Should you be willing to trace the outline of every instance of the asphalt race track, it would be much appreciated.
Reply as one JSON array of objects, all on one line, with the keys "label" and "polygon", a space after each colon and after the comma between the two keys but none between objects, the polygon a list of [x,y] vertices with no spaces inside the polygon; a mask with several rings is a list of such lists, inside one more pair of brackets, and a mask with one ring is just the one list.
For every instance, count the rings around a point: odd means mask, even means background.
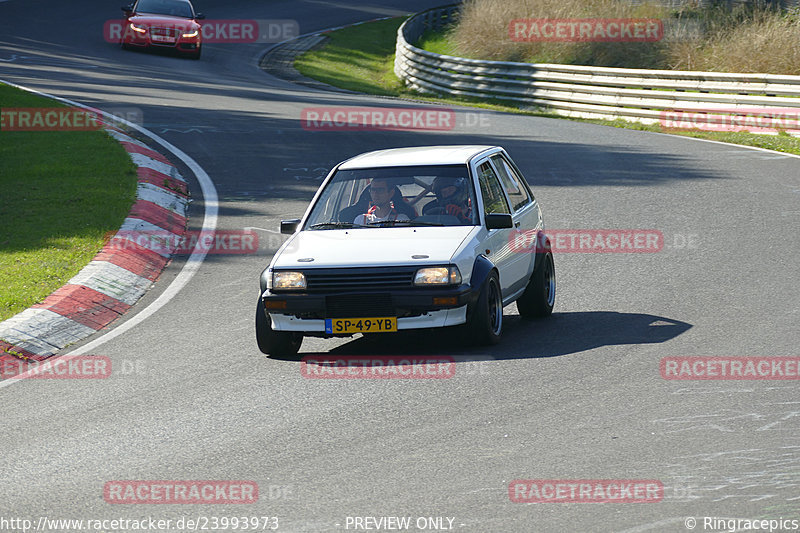
[{"label": "asphalt race track", "polygon": [[[365,517],[412,517],[409,530],[510,531],[688,531],[694,518],[696,531],[714,531],[703,517],[800,520],[800,395],[796,380],[678,381],[661,378],[661,358],[683,356],[800,356],[800,159],[780,154],[676,137],[572,122],[456,108],[457,126],[449,131],[377,132],[304,130],[299,122],[303,108],[322,106],[416,106],[421,104],[311,89],[273,78],[255,66],[269,44],[206,44],[200,61],[123,50],[103,39],[103,22],[121,17],[120,2],[0,0],[0,79],[111,111],[140,113],[145,127],[189,155],[211,177],[219,197],[218,230],[261,228],[258,254],[209,254],[190,281],[155,313],[108,341],[93,344],[89,354],[109,356],[117,372],[101,380],[22,380],[0,388],[2,402],[0,519],[170,519],[174,532],[179,518],[278,517],[279,531],[379,530]],[[645,228],[662,231],[665,245],[658,253],[556,253],[559,286],[554,316],[544,322],[522,322],[513,304],[505,310],[504,342],[492,349],[467,347],[452,335],[418,333],[348,341],[305,339],[301,354],[454,356],[458,362],[454,378],[419,380],[319,380],[302,378],[299,362],[264,357],[256,348],[252,324],[259,274],[283,239],[276,232],[280,218],[299,218],[328,168],[347,157],[372,149],[431,144],[499,144],[506,148],[530,181],[551,229]],[[211,19],[286,19],[298,21],[301,33],[433,7],[435,2],[388,0],[198,1],[195,6]],[[104,486],[116,480],[250,480],[260,487],[256,504],[113,504],[104,499]],[[509,498],[509,482],[516,480],[660,480],[664,499],[655,503],[516,503]],[[186,262],[176,259],[150,292],[111,331],[132,320],[168,289]],[[204,197],[190,170],[180,168],[192,186],[191,227],[203,225]],[[0,530],[21,531],[8,523]]]}]

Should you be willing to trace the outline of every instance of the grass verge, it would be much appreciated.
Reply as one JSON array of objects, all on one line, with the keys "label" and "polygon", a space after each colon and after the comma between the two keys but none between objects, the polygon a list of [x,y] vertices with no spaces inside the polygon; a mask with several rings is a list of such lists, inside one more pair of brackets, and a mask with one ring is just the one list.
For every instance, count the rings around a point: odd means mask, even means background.
[{"label": "grass verge", "polygon": [[[330,33],[330,40],[322,48],[307,52],[295,60],[295,67],[301,74],[334,86],[358,92],[453,105],[462,105],[506,112],[558,118],[632,129],[666,133],[770,149],[800,155],[800,139],[785,135],[760,135],[743,132],[713,132],[665,130],[659,125],[648,125],[621,120],[610,121],[568,118],[551,113],[525,110],[508,102],[452,96],[429,97],[407,89],[393,73],[395,43],[397,30],[405,18],[395,18],[387,20],[353,26]],[[449,50],[445,41],[434,33],[423,36],[423,46],[429,45],[439,53],[445,53]]]},{"label": "grass verge", "polygon": [[[105,233],[119,229],[135,198],[137,181],[135,167],[124,149],[103,131],[0,131],[0,322],[33,305],[64,284],[92,259],[103,246]],[[0,109],[17,107],[36,108],[65,107],[57,102],[0,83]]]},{"label": "grass verge", "polygon": [[[468,0],[463,3],[457,23],[444,33],[456,56],[535,63],[558,63],[615,67],[734,72],[762,72],[778,74],[800,74],[800,50],[797,46],[800,18],[797,11],[780,9],[777,2],[717,2],[699,3],[685,2],[673,5],[646,0],[634,3],[615,0]],[[652,23],[660,22],[662,30],[652,30],[653,42],[643,42],[621,36],[614,42],[569,40],[574,30],[562,29],[562,35],[566,40],[549,38],[542,19],[649,19]],[[520,22],[533,17],[541,21],[537,24]],[[602,23],[597,29],[604,33]]]},{"label": "grass verge", "polygon": [[295,67],[301,74],[340,88],[373,94],[394,96],[404,91],[403,85],[393,73],[394,52],[397,29],[405,19],[393,18],[340,29],[329,34],[330,39],[323,48],[304,54],[295,60]]}]

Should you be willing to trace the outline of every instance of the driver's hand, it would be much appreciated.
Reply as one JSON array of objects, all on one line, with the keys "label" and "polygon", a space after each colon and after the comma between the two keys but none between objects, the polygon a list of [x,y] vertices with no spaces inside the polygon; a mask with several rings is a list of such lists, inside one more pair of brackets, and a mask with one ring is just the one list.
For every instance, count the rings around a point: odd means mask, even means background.
[{"label": "driver's hand", "polygon": [[458,206],[454,204],[447,205],[445,210],[447,214],[458,217],[463,219],[464,217],[463,209]]}]

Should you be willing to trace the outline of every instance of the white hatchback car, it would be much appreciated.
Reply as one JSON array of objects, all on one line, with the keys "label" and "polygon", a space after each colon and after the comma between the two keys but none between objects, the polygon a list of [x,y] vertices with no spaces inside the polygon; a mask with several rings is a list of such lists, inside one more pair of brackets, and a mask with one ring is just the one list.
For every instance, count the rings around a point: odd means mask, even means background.
[{"label": "white hatchback car", "polygon": [[[302,219],[281,221],[281,232],[292,235],[277,252],[262,274],[256,317],[256,339],[261,352],[278,356],[296,355],[304,336],[333,337],[463,325],[472,339],[481,344],[499,343],[503,321],[503,307],[515,301],[522,317],[548,317],[553,311],[556,284],[553,257],[544,229],[540,208],[522,174],[502,147],[493,146],[432,146],[383,150],[362,154],[338,164],[327,176]],[[537,246],[517,246],[520,235]]]}]

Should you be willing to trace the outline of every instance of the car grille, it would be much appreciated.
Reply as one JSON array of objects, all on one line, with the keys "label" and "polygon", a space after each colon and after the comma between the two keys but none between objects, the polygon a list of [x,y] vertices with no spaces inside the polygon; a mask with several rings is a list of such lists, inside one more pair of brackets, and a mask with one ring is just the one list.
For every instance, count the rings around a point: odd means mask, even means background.
[{"label": "car grille", "polygon": [[176,37],[180,34],[181,30],[173,28],[152,27],[150,31],[152,35],[159,35],[172,37]]},{"label": "car grille", "polygon": [[416,271],[415,267],[407,268],[361,268],[339,269],[320,269],[303,271],[306,278],[308,292],[343,292],[373,290],[399,289],[412,287],[414,275]]},{"label": "car grille", "polygon": [[391,295],[383,293],[336,295],[326,297],[326,318],[346,318],[373,317],[396,316],[396,311],[393,306]]}]

